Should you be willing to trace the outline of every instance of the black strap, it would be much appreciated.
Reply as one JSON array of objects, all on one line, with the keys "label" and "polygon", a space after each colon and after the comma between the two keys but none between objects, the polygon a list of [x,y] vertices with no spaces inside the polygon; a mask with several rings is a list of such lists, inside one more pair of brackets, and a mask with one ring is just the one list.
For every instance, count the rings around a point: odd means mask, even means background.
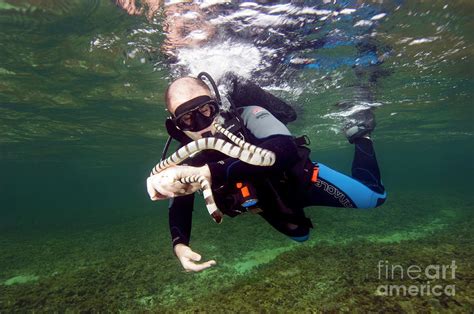
[{"label": "black strap", "polygon": [[170,135],[167,140],[164,148],[162,152],[162,156],[161,157],[160,162],[166,159],[167,152],[169,148],[169,146],[172,140],[172,138]]},{"label": "black strap", "polygon": [[213,99],[212,98],[206,95],[202,95],[191,99],[185,102],[178,107],[175,112],[175,117],[178,118],[184,113],[196,108],[199,106],[211,101]]},{"label": "black strap", "polygon": [[249,134],[247,129],[239,114],[238,110],[232,107],[229,111],[220,113],[222,117],[223,116],[225,120],[224,128],[225,128],[229,131],[235,135],[239,135],[240,132],[246,141],[249,141]]},{"label": "black strap", "polygon": [[185,133],[177,128],[175,124],[172,120],[171,118],[167,118],[165,122],[165,124],[167,131],[170,136],[171,137],[179,142],[184,145],[192,141]]},{"label": "black strap", "polygon": [[294,139],[296,145],[299,146],[306,146],[310,145],[311,142],[308,136],[307,135],[303,135],[303,136],[298,137]]}]

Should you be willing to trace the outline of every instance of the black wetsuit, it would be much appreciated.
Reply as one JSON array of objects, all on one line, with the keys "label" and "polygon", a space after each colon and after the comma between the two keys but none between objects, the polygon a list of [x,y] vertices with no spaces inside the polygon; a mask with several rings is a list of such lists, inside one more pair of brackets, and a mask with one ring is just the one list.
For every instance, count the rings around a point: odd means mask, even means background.
[{"label": "black wetsuit", "polygon": [[[319,174],[316,182],[307,184],[303,190],[300,185],[282,179],[285,173],[299,161],[298,150],[293,137],[285,125],[273,116],[269,111],[257,106],[249,106],[239,110],[246,128],[250,133],[246,140],[251,143],[274,152],[276,157],[275,164],[269,167],[254,166],[216,152],[203,152],[194,157],[188,164],[194,166],[209,165],[212,181],[212,188],[215,194],[217,204],[222,210],[223,202],[219,200],[219,190],[223,187],[242,181],[248,181],[255,185],[258,198],[258,205],[263,211],[260,215],[270,223],[273,227],[297,241],[305,241],[308,237],[311,224],[305,217],[303,208],[312,205],[361,208],[370,208],[378,206],[385,200],[386,194],[380,180],[380,175],[371,140],[363,138],[355,140],[355,154],[352,177],[346,176],[318,162]],[[169,222],[173,245],[180,243],[188,245],[190,240],[194,194],[175,198],[170,202],[169,213]]]}]

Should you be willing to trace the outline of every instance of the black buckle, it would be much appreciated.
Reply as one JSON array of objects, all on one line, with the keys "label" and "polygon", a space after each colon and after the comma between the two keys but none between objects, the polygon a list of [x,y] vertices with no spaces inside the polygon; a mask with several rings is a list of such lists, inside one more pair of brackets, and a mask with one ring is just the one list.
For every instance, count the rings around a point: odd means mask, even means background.
[{"label": "black buckle", "polygon": [[307,135],[303,135],[303,136],[298,137],[294,139],[295,143],[297,146],[301,146],[305,145],[307,146],[311,144],[311,142],[308,136]]}]

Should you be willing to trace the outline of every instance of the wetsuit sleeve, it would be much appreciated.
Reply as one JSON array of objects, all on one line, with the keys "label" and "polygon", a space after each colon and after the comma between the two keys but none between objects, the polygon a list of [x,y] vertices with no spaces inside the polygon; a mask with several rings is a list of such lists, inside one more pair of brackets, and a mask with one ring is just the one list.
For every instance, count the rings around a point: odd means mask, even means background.
[{"label": "wetsuit sleeve", "polygon": [[192,215],[194,199],[194,194],[191,194],[174,198],[170,200],[169,211],[169,225],[172,241],[173,247],[180,243],[182,244],[189,245],[190,237],[191,233],[192,219]]},{"label": "wetsuit sleeve", "polygon": [[246,108],[241,115],[247,128],[260,142],[258,146],[274,152],[276,157],[274,165],[266,167],[250,165],[234,158],[230,158],[217,162],[208,163],[210,170],[213,187],[219,187],[230,181],[231,182],[254,179],[258,176],[267,176],[279,173],[292,166],[298,159],[297,148],[292,136],[288,129],[269,112],[261,107],[252,106]]},{"label": "wetsuit sleeve", "polygon": [[241,116],[247,129],[258,139],[263,139],[273,135],[284,135],[291,136],[291,134],[287,127],[267,110],[262,107],[256,106],[249,106],[244,108],[243,113],[242,111]]}]

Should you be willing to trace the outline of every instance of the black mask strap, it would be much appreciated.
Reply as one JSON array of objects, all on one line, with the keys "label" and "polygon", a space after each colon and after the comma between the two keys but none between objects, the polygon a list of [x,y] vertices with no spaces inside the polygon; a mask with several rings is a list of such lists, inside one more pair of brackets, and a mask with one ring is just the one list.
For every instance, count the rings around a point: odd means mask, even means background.
[{"label": "black mask strap", "polygon": [[203,96],[199,96],[192,99],[182,104],[176,109],[175,113],[175,117],[179,117],[179,116],[188,112],[200,106],[201,105],[211,101],[213,99],[210,97],[205,95]]}]

